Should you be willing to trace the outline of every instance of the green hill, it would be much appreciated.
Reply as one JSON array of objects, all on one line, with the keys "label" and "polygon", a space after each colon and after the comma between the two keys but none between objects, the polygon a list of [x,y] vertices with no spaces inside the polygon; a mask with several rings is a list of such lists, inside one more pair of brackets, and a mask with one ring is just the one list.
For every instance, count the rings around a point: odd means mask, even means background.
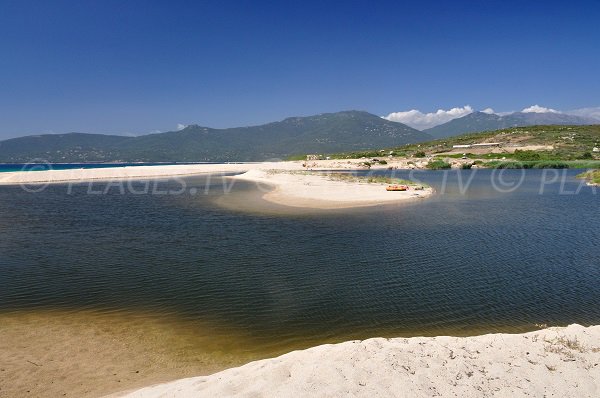
[{"label": "green hill", "polygon": [[43,159],[50,162],[86,162],[109,161],[141,162],[204,161],[258,161],[304,154],[374,149],[429,140],[431,136],[400,123],[388,121],[370,113],[358,111],[335,112],[306,117],[292,117],[281,121],[258,126],[223,129],[215,129],[193,125],[177,131],[133,137],[73,133],[69,134],[30,136],[0,142],[0,162],[28,162],[35,158]]},{"label": "green hill", "polygon": [[[544,147],[533,151],[517,152],[524,157],[531,156],[540,160],[562,160],[595,159],[600,158],[600,152],[595,152],[593,148],[600,148],[600,125],[575,125],[571,126],[555,125],[540,126],[516,127],[498,130],[467,134],[414,144],[386,148],[385,153],[393,152],[394,156],[421,156],[442,155],[451,152],[461,152],[455,156],[460,156],[464,153],[473,158],[497,158],[501,157],[514,158],[515,148],[520,148],[537,146]],[[499,143],[501,147],[488,149],[489,153],[481,153],[470,155],[471,148],[454,149],[453,145],[471,145],[480,143]],[[343,153],[331,155],[336,158],[354,158],[364,156],[375,156],[382,153],[370,151],[359,151],[361,152]],[[535,152],[536,156],[530,153]]]},{"label": "green hill", "polygon": [[119,160],[114,149],[132,139],[130,137],[111,135],[72,133],[66,134],[57,134],[35,135],[11,139],[0,142],[0,162],[9,163],[30,162],[36,159],[55,162],[80,161],[87,158],[102,162],[103,161]]}]

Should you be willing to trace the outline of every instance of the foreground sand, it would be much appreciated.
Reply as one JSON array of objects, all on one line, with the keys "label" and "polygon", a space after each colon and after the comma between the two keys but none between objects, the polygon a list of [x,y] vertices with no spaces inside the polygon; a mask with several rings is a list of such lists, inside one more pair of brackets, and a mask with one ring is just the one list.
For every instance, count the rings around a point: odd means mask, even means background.
[{"label": "foreground sand", "polygon": [[325,209],[367,206],[395,202],[419,199],[432,195],[432,189],[428,187],[422,190],[409,189],[408,191],[389,192],[384,189],[388,184],[360,182],[350,182],[342,180],[337,180],[326,174],[315,174],[308,172],[300,172],[273,170],[260,170],[256,169],[230,178],[255,182],[259,188],[265,191],[263,198],[268,201],[278,204],[296,207],[307,207]]},{"label": "foreground sand", "polygon": [[463,397],[499,396],[503,397],[544,396],[569,397],[596,397],[600,395],[600,325],[587,328],[578,325],[571,325],[565,328],[553,328],[522,334],[494,334],[472,337],[449,337],[374,339],[319,346],[306,350],[292,352],[273,359],[262,360],[207,376],[190,378],[146,388],[118,396],[132,398],[181,397],[342,397],[350,396],[367,397],[403,396],[408,397],[454,396]]}]

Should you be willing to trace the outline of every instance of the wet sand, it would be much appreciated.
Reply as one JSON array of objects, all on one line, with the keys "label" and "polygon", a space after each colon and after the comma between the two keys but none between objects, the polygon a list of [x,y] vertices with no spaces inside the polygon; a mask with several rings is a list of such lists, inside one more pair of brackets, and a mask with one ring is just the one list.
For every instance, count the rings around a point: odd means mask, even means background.
[{"label": "wet sand", "polygon": [[0,314],[0,396],[5,397],[70,397],[95,397],[183,377],[201,374],[209,374],[259,358],[256,353],[244,353],[244,339],[239,336],[221,336],[217,329],[209,326],[203,329],[199,325],[143,313],[101,313],[81,311],[37,311],[31,312]]}]

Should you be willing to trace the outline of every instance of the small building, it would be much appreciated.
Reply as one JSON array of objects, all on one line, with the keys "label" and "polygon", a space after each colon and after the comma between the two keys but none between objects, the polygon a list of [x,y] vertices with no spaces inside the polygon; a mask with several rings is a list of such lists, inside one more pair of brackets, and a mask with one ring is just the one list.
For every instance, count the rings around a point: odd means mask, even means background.
[{"label": "small building", "polygon": [[491,147],[497,147],[501,146],[501,143],[477,143],[475,144],[453,145],[454,150],[455,149],[462,148],[472,148]]},{"label": "small building", "polygon": [[310,154],[306,156],[306,160],[308,161],[321,160],[323,159],[323,156],[321,155],[314,154]]}]

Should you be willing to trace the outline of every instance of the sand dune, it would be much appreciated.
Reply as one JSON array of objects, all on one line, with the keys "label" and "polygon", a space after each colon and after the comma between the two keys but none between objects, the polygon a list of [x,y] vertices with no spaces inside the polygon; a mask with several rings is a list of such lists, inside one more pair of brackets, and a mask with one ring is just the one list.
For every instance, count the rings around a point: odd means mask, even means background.
[{"label": "sand dune", "polygon": [[373,339],[318,346],[307,350],[297,351],[271,359],[256,361],[240,367],[226,370],[209,376],[190,378],[137,390],[120,396],[131,398],[185,397],[385,397],[393,396],[418,397],[443,396],[474,397],[495,396],[504,397],[545,396],[568,397],[597,397],[600,393],[600,325],[587,328],[578,325],[571,325],[565,328],[552,328],[524,334],[493,334],[466,338],[450,337]]}]

